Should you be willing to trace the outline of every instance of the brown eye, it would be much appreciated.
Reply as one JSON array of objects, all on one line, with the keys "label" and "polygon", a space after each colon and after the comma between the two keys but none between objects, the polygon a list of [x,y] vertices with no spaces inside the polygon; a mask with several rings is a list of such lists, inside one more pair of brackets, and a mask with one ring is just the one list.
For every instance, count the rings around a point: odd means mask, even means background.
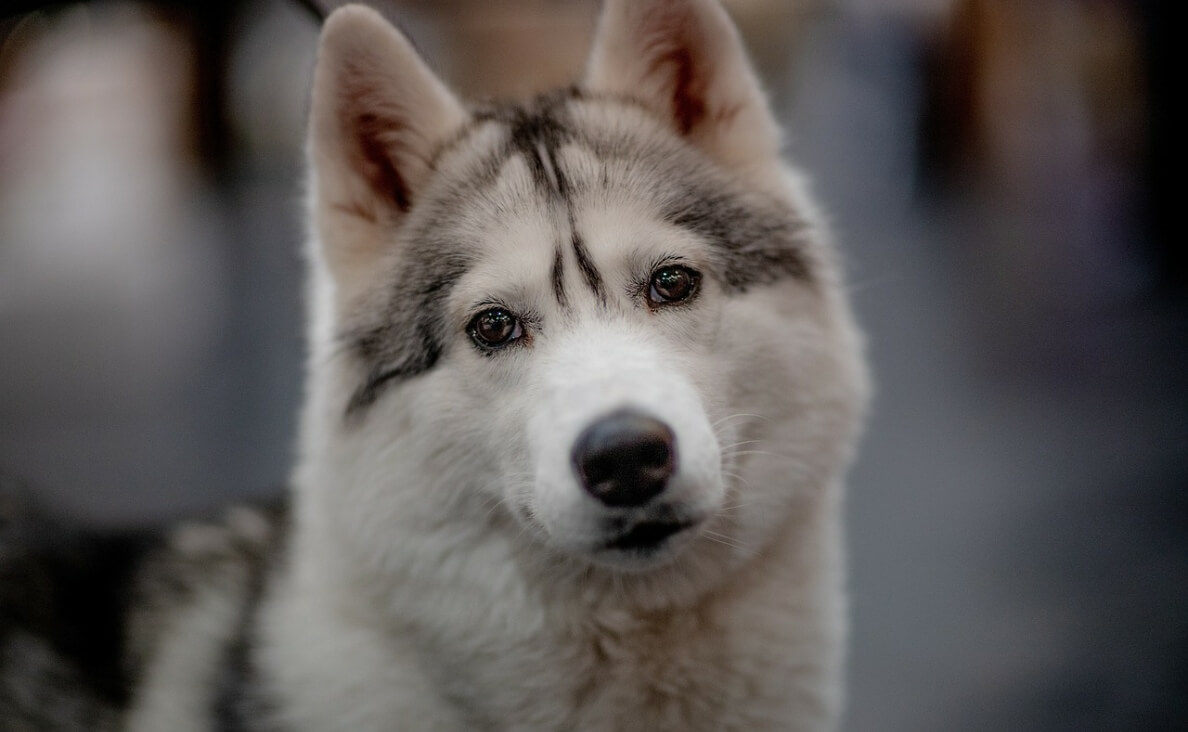
[{"label": "brown eye", "polygon": [[468,327],[468,331],[476,344],[485,349],[497,349],[512,343],[523,335],[523,330],[517,318],[508,311],[502,308],[491,308],[480,313],[473,318]]},{"label": "brown eye", "polygon": [[652,303],[660,305],[675,303],[687,300],[695,293],[699,279],[699,273],[685,267],[676,265],[670,265],[661,268],[654,272],[651,278],[648,298]]}]

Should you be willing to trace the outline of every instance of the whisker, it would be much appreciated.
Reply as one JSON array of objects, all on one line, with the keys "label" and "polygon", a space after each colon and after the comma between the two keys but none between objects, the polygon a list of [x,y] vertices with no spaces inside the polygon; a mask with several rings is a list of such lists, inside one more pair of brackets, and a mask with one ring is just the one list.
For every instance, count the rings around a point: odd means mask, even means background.
[{"label": "whisker", "polygon": [[720,418],[711,423],[711,428],[716,428],[730,420],[744,418],[749,418],[766,421],[771,421],[771,420],[761,415],[746,413],[735,413]]},{"label": "whisker", "polygon": [[764,501],[752,500],[750,501],[740,501],[727,504],[720,508],[718,512],[719,514],[733,512],[745,508],[757,505],[761,505]]},{"label": "whisker", "polygon": [[798,460],[798,457],[769,451],[759,450],[744,450],[732,452],[730,456],[756,455],[761,455],[771,457],[775,457],[790,460]]},{"label": "whisker", "polygon": [[723,476],[730,478],[739,483],[744,487],[750,488],[750,482],[740,474],[731,471],[723,470],[722,472]]},{"label": "whisker", "polygon": [[734,549],[747,550],[747,546],[737,541],[732,537],[721,533],[706,529],[701,532],[707,539]]},{"label": "whisker", "polygon": [[747,440],[736,442],[730,445],[724,446],[720,449],[724,453],[744,445],[761,443],[766,440],[755,439],[753,440]]}]

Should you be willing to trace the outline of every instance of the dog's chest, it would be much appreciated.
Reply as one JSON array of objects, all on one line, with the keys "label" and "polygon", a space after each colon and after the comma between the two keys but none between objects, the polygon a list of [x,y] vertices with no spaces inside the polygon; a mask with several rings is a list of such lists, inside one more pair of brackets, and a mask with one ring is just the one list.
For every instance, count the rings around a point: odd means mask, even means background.
[{"label": "dog's chest", "polygon": [[753,653],[744,666],[738,662],[736,633],[703,616],[689,614],[646,619],[601,618],[571,630],[510,643],[498,653],[462,660],[450,672],[449,695],[475,729],[540,730],[575,729],[592,732],[635,729],[672,730],[710,730],[755,729],[756,717],[772,712],[770,703],[779,696],[766,687],[772,677]]}]

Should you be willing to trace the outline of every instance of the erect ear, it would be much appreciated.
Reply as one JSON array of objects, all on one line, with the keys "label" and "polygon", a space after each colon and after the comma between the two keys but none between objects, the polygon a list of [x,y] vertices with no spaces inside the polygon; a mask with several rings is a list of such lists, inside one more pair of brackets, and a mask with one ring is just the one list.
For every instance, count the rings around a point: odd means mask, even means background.
[{"label": "erect ear", "polygon": [[405,37],[375,11],[357,4],[337,8],[327,19],[321,37],[313,85],[310,142],[314,179],[315,220],[330,270],[339,278],[369,265],[392,235],[382,236],[380,229],[396,224],[416,201],[430,170],[430,157],[437,145],[465,122],[466,115],[460,103],[422,61]]},{"label": "erect ear", "polygon": [[743,172],[776,165],[780,144],[779,130],[748,60],[735,26],[717,0],[606,0],[586,75],[586,86],[591,90],[629,97],[645,105],[719,163]]}]

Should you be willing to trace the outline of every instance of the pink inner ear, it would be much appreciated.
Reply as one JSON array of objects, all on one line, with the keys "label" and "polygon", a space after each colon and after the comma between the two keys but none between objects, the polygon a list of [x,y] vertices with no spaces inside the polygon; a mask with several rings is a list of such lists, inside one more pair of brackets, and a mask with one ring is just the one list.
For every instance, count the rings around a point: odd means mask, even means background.
[{"label": "pink inner ear", "polygon": [[406,212],[411,204],[406,182],[396,167],[394,156],[397,151],[391,149],[384,141],[385,137],[392,137],[394,131],[374,114],[365,113],[354,116],[352,123],[348,128],[350,136],[357,142],[355,150],[357,169],[361,171],[371,189],[382,199],[389,200],[399,211]]},{"label": "pink inner ear", "polygon": [[711,113],[709,95],[712,69],[706,68],[706,63],[713,63],[705,58],[708,45],[696,18],[685,9],[675,5],[648,18],[642,46],[651,61],[647,69],[647,76],[663,80],[662,88],[670,89],[671,96],[671,114],[678,131],[683,135],[689,135]]},{"label": "pink inner ear", "polygon": [[672,64],[671,72],[673,76],[672,109],[673,116],[679,130],[684,135],[688,135],[696,125],[700,123],[707,114],[706,89],[707,83],[704,75],[698,73],[695,58],[686,45],[679,45],[672,50],[658,58],[653,68],[653,73],[662,72],[660,68]]}]

